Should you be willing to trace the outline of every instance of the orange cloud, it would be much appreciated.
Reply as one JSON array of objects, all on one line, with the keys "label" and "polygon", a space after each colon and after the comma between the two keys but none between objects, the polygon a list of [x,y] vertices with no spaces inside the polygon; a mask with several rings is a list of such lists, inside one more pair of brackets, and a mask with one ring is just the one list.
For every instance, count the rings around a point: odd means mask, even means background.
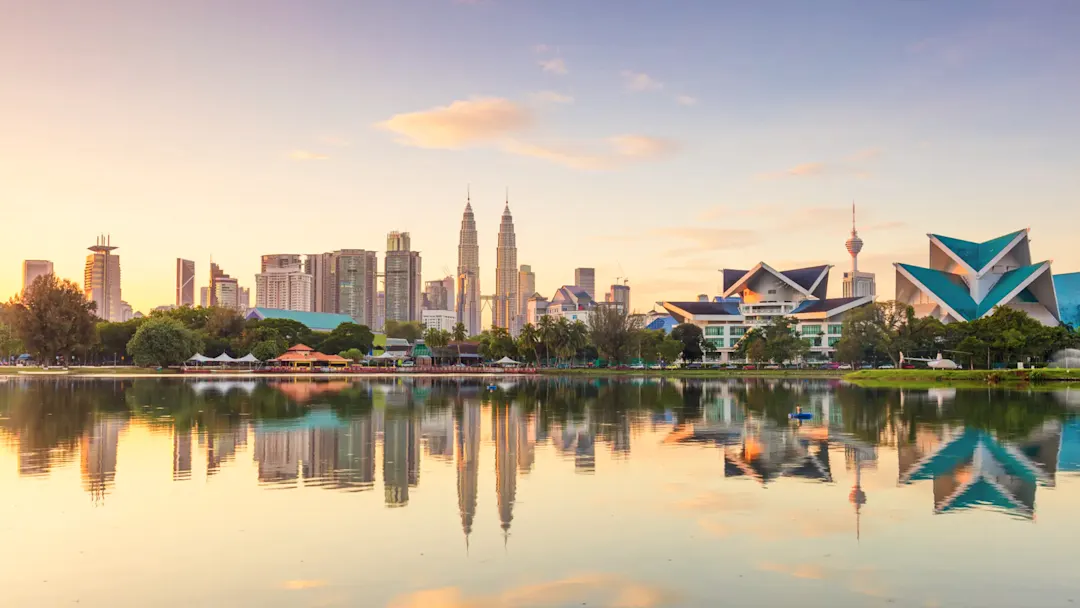
[{"label": "orange cloud", "polygon": [[609,138],[602,143],[563,145],[552,146],[515,141],[505,142],[502,149],[508,153],[542,159],[576,169],[587,170],[606,170],[615,169],[627,163],[662,158],[672,153],[677,147],[672,141],[641,135],[621,135]]},{"label": "orange cloud", "polygon": [[474,98],[469,100],[459,100],[448,105],[417,112],[398,114],[375,126],[397,134],[401,143],[422,148],[455,149],[496,141],[511,133],[525,129],[532,124],[532,116],[526,109],[504,98]]},{"label": "orange cloud", "polygon": [[392,599],[388,608],[508,608],[522,606],[602,605],[614,608],[658,608],[675,605],[681,597],[673,591],[656,586],[638,582],[617,575],[603,574],[584,574],[557,580],[519,586],[492,594],[468,596],[460,588],[450,587],[413,592]]},{"label": "orange cloud", "polygon": [[323,587],[327,586],[328,582],[324,580],[291,580],[283,582],[282,587],[287,590],[304,590]]}]

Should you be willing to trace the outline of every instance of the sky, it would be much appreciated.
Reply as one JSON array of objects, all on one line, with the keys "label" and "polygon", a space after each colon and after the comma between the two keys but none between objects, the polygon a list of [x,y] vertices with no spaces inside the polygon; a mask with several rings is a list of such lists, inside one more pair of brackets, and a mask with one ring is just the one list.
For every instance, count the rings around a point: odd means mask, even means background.
[{"label": "sky", "polygon": [[0,267],[0,295],[20,290],[22,259],[52,259],[58,275],[80,282],[86,251],[98,234],[108,233],[121,258],[123,298],[142,311],[175,301],[175,258],[196,260],[198,284],[206,284],[210,258],[251,288],[261,254],[318,252],[349,248],[384,251],[386,232],[409,231],[427,281],[455,272],[458,232],[468,188],[480,233],[482,291],[494,291],[496,235],[507,192],[516,227],[519,264],[531,264],[543,296],[572,281],[575,266],[596,267],[598,290],[625,277],[636,310],[719,291],[720,268],[749,268],[761,260],[780,269],[832,263],[831,294],[839,296],[854,201],[864,246],[859,269],[876,273],[880,297],[893,296],[895,262],[927,264],[929,231],[979,241],[1029,226],[1034,258],[1054,260],[1054,273],[1080,271],[1080,250],[1075,245],[1080,185],[1080,5],[1074,1],[850,1],[462,0],[314,1],[0,0],[0,213],[6,245]]}]

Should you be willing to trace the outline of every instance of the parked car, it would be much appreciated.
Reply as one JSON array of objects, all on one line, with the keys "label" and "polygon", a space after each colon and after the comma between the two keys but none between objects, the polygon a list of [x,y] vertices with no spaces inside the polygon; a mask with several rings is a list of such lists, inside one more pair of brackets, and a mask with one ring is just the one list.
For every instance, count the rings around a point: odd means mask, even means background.
[{"label": "parked car", "polygon": [[741,369],[751,371],[756,370],[757,368],[756,366],[752,364],[747,364],[749,365],[746,365]]},{"label": "parked car", "polygon": [[851,364],[843,363],[845,364],[840,364],[836,369],[848,371],[846,370],[852,370],[853,368]]},{"label": "parked car", "polygon": [[906,363],[902,365],[902,369],[916,369],[914,364]]},{"label": "parked car", "polygon": [[840,365],[834,362],[832,363],[826,363],[821,365],[819,369],[824,370],[836,370],[840,369]]},{"label": "parked car", "polygon": [[698,362],[694,362],[686,366],[686,369],[695,370],[699,370],[703,368],[702,364]]},{"label": "parked car", "polygon": [[884,370],[891,370],[895,369],[895,366],[891,364],[885,364],[878,366],[877,369]]},{"label": "parked car", "polygon": [[864,370],[870,370],[874,369],[874,366],[870,364],[862,364],[859,369]]},{"label": "parked car", "polygon": [[770,370],[777,370],[781,369],[781,366],[776,364],[770,364],[772,365],[768,365],[763,369]]}]

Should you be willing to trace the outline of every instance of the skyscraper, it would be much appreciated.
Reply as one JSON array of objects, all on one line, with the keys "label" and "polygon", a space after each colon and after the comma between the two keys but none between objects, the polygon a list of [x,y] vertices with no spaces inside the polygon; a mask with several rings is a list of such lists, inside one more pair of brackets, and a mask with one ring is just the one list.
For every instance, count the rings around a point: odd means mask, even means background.
[{"label": "skyscraper", "polygon": [[379,291],[376,295],[375,320],[375,325],[370,328],[374,331],[380,331],[384,328],[385,322],[385,309],[386,300],[384,291]]},{"label": "skyscraper", "polygon": [[411,251],[410,233],[390,232],[387,238],[387,248],[384,268],[385,276],[385,320],[402,322],[421,321],[422,298],[421,261],[419,252]]},{"label": "skyscraper", "polygon": [[517,254],[516,239],[512,217],[507,200],[504,209],[501,220],[497,243],[496,260],[496,289],[493,316],[493,326],[505,328],[515,332],[519,307]]},{"label": "skyscraper", "polygon": [[337,308],[334,312],[349,315],[358,324],[374,327],[376,320],[378,259],[377,252],[355,249],[345,249],[334,252],[331,258],[336,270],[330,274],[336,282],[337,290],[336,298]]},{"label": "skyscraper", "polygon": [[96,304],[96,314],[101,320],[117,322],[121,321],[121,277],[119,256],[111,254],[117,247],[111,245],[111,238],[104,236],[99,236],[94,246],[88,248],[92,253],[87,256],[84,272],[84,289],[85,297]]},{"label": "skyscraper", "polygon": [[481,307],[479,273],[479,249],[475,219],[468,195],[464,212],[459,237],[457,277],[457,314],[458,322],[463,323],[469,336],[480,332],[481,320]]},{"label": "skyscraper", "polygon": [[200,287],[200,306],[204,308],[209,307],[209,288],[205,286]]},{"label": "skyscraper", "polygon": [[521,329],[527,322],[528,299],[536,293],[535,274],[531,269],[531,265],[521,265],[518,275],[518,292],[519,296],[518,311],[518,320],[516,332],[520,332]]},{"label": "skyscraper", "polygon": [[176,299],[175,303],[177,307],[190,306],[194,306],[194,285],[195,265],[194,261],[177,258],[176,263]]},{"label": "skyscraper", "polygon": [[336,257],[334,253],[319,253],[317,254],[308,254],[305,261],[304,270],[313,277],[312,294],[313,301],[312,306],[312,311],[338,313],[338,290]]},{"label": "skyscraper", "polygon": [[208,290],[209,305],[238,310],[246,309],[249,301],[248,289],[241,290],[238,284],[238,280],[229,276],[216,263],[210,262],[210,284]]},{"label": "skyscraper", "polygon": [[22,289],[25,291],[33,282],[38,276],[42,276],[54,273],[52,261],[44,260],[24,260],[23,265],[23,284]]},{"label": "skyscraper", "polygon": [[575,271],[575,286],[582,288],[592,299],[596,300],[595,283],[595,268],[577,268]]},{"label": "skyscraper", "polygon": [[855,297],[876,296],[876,279],[874,273],[859,272],[858,267],[858,255],[862,250],[864,243],[857,233],[855,218],[855,206],[853,202],[852,209],[852,229],[850,238],[844,243],[852,259],[851,272],[844,272],[842,285],[843,297]]},{"label": "skyscraper", "polygon": [[612,284],[609,291],[606,295],[605,302],[615,306],[621,312],[627,314],[631,314],[630,303],[630,288],[625,282],[622,284]]},{"label": "skyscraper", "polygon": [[424,299],[426,309],[431,310],[454,310],[455,303],[454,292],[454,278],[449,276],[442,279],[425,282]]},{"label": "skyscraper", "polygon": [[296,311],[310,311],[313,302],[312,289],[314,277],[302,270],[299,256],[262,256],[262,272],[256,275],[256,307]]}]

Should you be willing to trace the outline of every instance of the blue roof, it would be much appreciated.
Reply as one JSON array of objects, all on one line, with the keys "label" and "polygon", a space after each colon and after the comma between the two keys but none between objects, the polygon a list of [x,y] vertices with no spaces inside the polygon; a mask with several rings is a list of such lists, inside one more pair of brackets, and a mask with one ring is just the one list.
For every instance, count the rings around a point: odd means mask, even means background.
[{"label": "blue roof", "polygon": [[1047,263],[1043,262],[1015,269],[1005,273],[978,305],[977,316],[981,317],[992,310],[996,305],[1007,303],[1002,300],[1012,291],[1018,287]]},{"label": "blue roof", "polygon": [[[829,267],[825,265],[781,271],[784,276],[804,289],[809,291],[817,280]],[[828,281],[827,276],[822,280],[822,284],[827,284]]]},{"label": "blue roof", "polygon": [[297,311],[257,307],[249,311],[246,318],[267,319],[286,319],[300,322],[313,331],[331,331],[343,323],[354,323],[353,318],[345,314]]},{"label": "blue roof", "polygon": [[830,311],[858,300],[865,299],[861,297],[848,298],[838,298],[819,300],[806,300],[799,304],[795,309],[791,311],[791,314],[805,313],[826,312]]},{"label": "blue roof", "polygon": [[691,315],[718,315],[741,316],[741,311],[737,302],[729,301],[723,301],[719,302],[711,301],[689,301],[687,302],[667,302],[671,305],[685,311]]},{"label": "blue roof", "polygon": [[896,265],[903,269],[927,288],[930,292],[967,321],[977,318],[978,306],[971,297],[969,289],[963,279],[958,275],[941,271],[904,264]]},{"label": "blue roof", "polygon": [[1065,423],[1062,432],[1058,458],[1057,471],[1080,472],[1080,420],[1075,418]]},{"label": "blue roof", "polygon": [[1061,321],[1070,325],[1075,328],[1080,327],[1080,272],[1053,276],[1060,311]]},{"label": "blue roof", "polygon": [[670,333],[673,328],[678,324],[673,317],[669,316],[656,318],[645,327],[649,330],[662,330],[666,333]]},{"label": "blue roof", "polygon": [[982,270],[1018,236],[1025,231],[1021,230],[980,243],[973,242],[940,235],[932,235],[946,247],[970,266],[977,272]]}]

